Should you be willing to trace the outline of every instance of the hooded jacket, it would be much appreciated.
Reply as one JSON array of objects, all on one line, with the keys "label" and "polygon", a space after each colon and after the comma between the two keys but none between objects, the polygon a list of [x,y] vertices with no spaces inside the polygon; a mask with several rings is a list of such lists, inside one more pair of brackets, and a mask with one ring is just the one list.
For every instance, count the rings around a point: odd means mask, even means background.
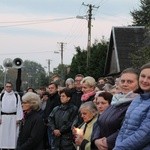
[{"label": "hooded jacket", "polygon": [[125,118],[125,120],[117,138],[116,143],[114,150],[150,150],[150,93],[146,93],[140,95],[132,101],[132,102],[127,111]]}]

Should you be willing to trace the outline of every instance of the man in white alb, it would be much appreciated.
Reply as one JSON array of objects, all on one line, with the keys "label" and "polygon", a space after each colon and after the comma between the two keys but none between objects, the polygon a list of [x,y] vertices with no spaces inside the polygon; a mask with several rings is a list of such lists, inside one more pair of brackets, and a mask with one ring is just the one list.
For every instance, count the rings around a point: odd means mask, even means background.
[{"label": "man in white alb", "polygon": [[17,140],[18,136],[19,128],[19,121],[22,120],[23,116],[23,114],[20,97],[18,94],[13,91],[13,87],[11,82],[7,82],[5,85],[4,90],[5,91],[1,93],[0,98],[0,149],[6,149],[10,150],[11,149],[15,149],[16,147]]}]

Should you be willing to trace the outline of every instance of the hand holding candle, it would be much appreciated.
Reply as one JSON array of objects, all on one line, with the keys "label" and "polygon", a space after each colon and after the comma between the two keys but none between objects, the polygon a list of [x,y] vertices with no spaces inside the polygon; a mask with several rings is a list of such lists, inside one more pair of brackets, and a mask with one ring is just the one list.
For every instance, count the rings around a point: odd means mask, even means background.
[{"label": "hand holding candle", "polygon": [[79,145],[77,146],[81,145],[82,142],[84,138],[83,137],[83,129],[75,128],[75,133],[76,131],[75,136],[75,141],[76,145]]}]

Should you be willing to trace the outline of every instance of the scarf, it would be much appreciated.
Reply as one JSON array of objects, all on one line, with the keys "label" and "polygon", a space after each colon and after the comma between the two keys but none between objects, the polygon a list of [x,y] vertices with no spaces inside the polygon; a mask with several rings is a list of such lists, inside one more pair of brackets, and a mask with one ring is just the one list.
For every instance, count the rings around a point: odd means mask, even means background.
[{"label": "scarf", "polygon": [[140,94],[135,93],[134,94],[132,90],[131,92],[130,92],[126,94],[118,93],[120,94],[115,94],[112,99],[111,105],[119,105],[123,103],[131,101],[138,95]]},{"label": "scarf", "polygon": [[86,93],[81,96],[81,101],[85,102],[86,101],[90,98],[89,97],[93,96],[94,94],[95,96],[95,91],[91,91],[93,92]]}]

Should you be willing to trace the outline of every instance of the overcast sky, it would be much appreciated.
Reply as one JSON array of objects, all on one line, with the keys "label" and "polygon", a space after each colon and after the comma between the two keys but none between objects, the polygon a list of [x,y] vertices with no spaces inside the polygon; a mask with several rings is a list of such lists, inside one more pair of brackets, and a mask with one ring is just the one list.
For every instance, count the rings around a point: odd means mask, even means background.
[{"label": "overcast sky", "polygon": [[110,35],[111,30],[113,26],[126,26],[132,24],[132,18],[129,12],[139,8],[140,0],[87,0],[83,1],[79,0],[0,0],[0,63],[2,66],[4,58],[11,58],[13,59],[18,57],[24,60],[29,60],[34,61],[41,64],[47,67],[47,60],[50,59],[51,61],[51,71],[61,63],[61,57],[60,53],[53,53],[60,50],[60,42],[64,42],[64,57],[63,64],[70,64],[73,56],[75,53],[75,47],[79,46],[82,48],[86,49],[87,45],[87,19],[77,19],[76,17],[77,15],[82,16],[87,15],[88,7],[81,4],[84,2],[86,5],[91,4],[96,7],[99,6],[99,8],[93,8],[92,12],[93,16],[92,25],[92,44],[95,39],[101,40],[103,35],[107,41]]}]

